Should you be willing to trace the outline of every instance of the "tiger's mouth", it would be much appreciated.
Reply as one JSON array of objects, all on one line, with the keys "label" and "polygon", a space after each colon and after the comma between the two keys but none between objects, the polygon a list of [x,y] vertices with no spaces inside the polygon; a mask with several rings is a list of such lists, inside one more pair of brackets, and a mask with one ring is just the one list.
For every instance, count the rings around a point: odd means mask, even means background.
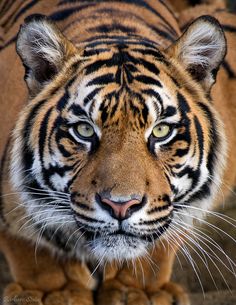
[{"label": "tiger's mouth", "polygon": [[[173,207],[170,200],[163,200],[164,204],[157,208],[144,207],[148,202],[147,195],[139,199],[139,205],[133,204],[131,208],[129,204],[138,199],[137,198],[129,201],[119,202],[112,202],[108,200],[110,204],[105,205],[99,201],[100,197],[96,200],[98,209],[88,210],[92,213],[86,213],[83,211],[88,205],[78,200],[76,201],[72,199],[72,210],[84,244],[89,250],[89,252],[96,254],[101,253],[97,256],[107,259],[123,259],[139,257],[147,253],[147,249],[152,247],[164,234],[168,229],[171,223],[173,216]],[[116,209],[120,210],[124,207],[127,213],[115,213]],[[129,212],[129,208],[133,209]]]},{"label": "tiger's mouth", "polygon": [[135,239],[146,242],[150,243],[157,239],[159,239],[168,228],[171,222],[170,218],[163,226],[159,228],[157,232],[156,231],[147,235],[140,234],[136,233],[136,234],[126,231],[125,230],[121,228],[112,232],[105,232],[99,231],[101,232],[95,231],[90,231],[83,229],[81,229],[81,231],[86,240],[89,241],[101,238],[110,237],[116,238],[118,236],[128,239]]},{"label": "tiger's mouth", "polygon": [[[99,229],[94,230],[86,228],[81,229],[81,234],[85,240],[86,243],[91,252],[95,254],[97,258],[105,259],[109,261],[113,260],[132,259],[142,256],[146,255],[148,248],[164,234],[167,230],[170,224],[172,219],[171,214],[170,217],[158,230],[154,230],[148,234],[142,234],[142,231],[136,232],[130,232],[124,229],[121,225],[118,229],[111,230]],[[78,219],[77,223],[81,226]]]},{"label": "tiger's mouth", "polygon": [[[96,258],[105,261],[114,261],[131,260],[139,257],[146,256],[148,248],[153,245],[154,239],[151,235],[149,236],[143,236],[140,234],[134,234],[120,229],[113,232],[106,233],[100,232],[95,233],[93,232],[83,231],[89,248]],[[163,227],[162,234],[158,234],[159,238],[166,230],[170,223],[166,223]],[[157,240],[157,234],[156,237]]]}]

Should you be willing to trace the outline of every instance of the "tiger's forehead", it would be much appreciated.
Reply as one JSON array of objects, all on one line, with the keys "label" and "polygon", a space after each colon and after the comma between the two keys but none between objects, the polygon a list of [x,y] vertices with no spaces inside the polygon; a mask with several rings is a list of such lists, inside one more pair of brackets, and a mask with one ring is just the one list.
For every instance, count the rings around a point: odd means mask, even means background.
[{"label": "tiger's forehead", "polygon": [[166,114],[169,117],[177,115],[177,105],[175,95],[175,89],[171,77],[166,73],[168,62],[161,53],[156,48],[124,45],[113,45],[108,48],[107,47],[96,49],[86,49],[84,53],[85,57],[85,61],[82,69],[79,74],[75,79],[73,85],[72,94],[73,98],[70,99],[69,108],[71,119],[76,120],[76,115],[82,114],[98,124],[103,126],[117,121],[122,119],[129,120],[135,120],[142,127],[158,120],[163,119]]}]

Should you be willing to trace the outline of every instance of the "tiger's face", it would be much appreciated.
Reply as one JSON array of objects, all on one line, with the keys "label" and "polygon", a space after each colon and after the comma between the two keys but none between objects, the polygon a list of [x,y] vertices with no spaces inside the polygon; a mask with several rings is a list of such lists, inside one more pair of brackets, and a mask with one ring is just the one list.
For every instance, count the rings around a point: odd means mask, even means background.
[{"label": "tiger's face", "polygon": [[[26,66],[32,65],[27,72],[29,89],[35,96],[23,111],[17,124],[14,135],[13,156],[20,150],[19,158],[12,160],[12,182],[21,193],[21,197],[36,229],[45,221],[44,237],[58,235],[65,237],[65,242],[50,241],[65,250],[78,252],[82,245],[99,257],[107,259],[130,259],[145,254],[148,247],[160,238],[164,238],[175,222],[184,219],[175,213],[182,206],[206,204],[213,198],[216,186],[211,183],[212,177],[219,177],[221,170],[221,160],[218,155],[222,143],[218,118],[207,98],[211,84],[212,72],[202,71],[202,65],[194,66],[188,63],[188,72],[175,56],[181,46],[180,42],[166,52],[160,52],[154,44],[138,40],[126,41],[99,45],[88,45],[80,52],[62,37],[50,22],[32,20],[22,28],[18,40],[18,51]],[[26,54],[25,44],[32,42],[33,29],[40,26],[50,28],[58,38],[68,59],[59,70],[60,61],[53,65],[47,56],[52,56],[54,50],[47,50],[47,55],[42,56],[48,65],[40,65],[44,70],[39,72],[39,65],[34,64],[34,53]],[[54,221],[46,222],[45,211],[51,216]],[[221,29],[213,29],[223,39]],[[208,39],[204,38],[202,44],[210,43],[210,33]],[[190,76],[192,72],[200,84]],[[204,50],[205,58],[209,54]],[[38,205],[34,203],[38,198]]]}]

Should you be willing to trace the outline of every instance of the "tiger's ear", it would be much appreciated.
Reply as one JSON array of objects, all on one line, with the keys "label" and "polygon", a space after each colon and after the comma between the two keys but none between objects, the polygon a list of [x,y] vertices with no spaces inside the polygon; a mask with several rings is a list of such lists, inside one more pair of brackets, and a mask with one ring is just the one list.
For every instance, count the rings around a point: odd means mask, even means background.
[{"label": "tiger's ear", "polygon": [[220,65],[226,54],[226,41],[224,33],[221,26],[217,20],[210,16],[201,16],[191,23],[187,29],[179,39],[171,46],[167,50],[168,54],[173,58],[177,59],[192,76],[197,81],[202,84],[205,90],[209,92],[215,81],[216,75]]},{"label": "tiger's ear", "polygon": [[17,38],[16,49],[22,61],[26,71],[25,78],[31,96],[35,96],[44,86],[47,83],[60,71],[63,65],[69,58],[75,54],[77,50],[73,44],[65,38],[58,28],[45,16],[41,15],[33,15],[25,19],[25,23],[21,27]]}]

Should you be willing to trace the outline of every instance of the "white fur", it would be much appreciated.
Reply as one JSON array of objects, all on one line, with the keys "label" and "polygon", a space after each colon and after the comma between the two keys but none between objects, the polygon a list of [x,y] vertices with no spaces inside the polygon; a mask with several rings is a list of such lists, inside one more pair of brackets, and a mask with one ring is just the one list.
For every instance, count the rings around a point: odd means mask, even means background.
[{"label": "white fur", "polygon": [[19,39],[18,46],[22,51],[23,56],[29,60],[35,65],[34,57],[37,55],[44,58],[48,61],[52,63],[59,62],[62,60],[63,56],[62,47],[60,43],[60,38],[58,35],[58,33],[52,25],[46,21],[33,21],[29,23],[31,24],[26,24],[21,32]]},{"label": "white fur", "polygon": [[225,47],[225,43],[222,32],[214,25],[208,22],[195,22],[197,23],[192,25],[183,37],[183,42],[179,44],[180,46],[180,56],[186,66],[194,64],[195,65],[207,66],[214,68],[221,60]]}]

